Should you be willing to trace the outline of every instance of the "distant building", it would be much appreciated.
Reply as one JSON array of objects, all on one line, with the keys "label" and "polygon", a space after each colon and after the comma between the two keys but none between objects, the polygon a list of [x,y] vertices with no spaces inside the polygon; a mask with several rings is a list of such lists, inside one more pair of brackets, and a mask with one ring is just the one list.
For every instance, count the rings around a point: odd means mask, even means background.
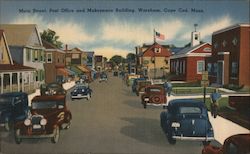
[{"label": "distant building", "polygon": [[136,47],[136,58],[137,56],[136,63],[137,67],[136,69],[138,74],[141,74],[150,78],[160,78],[164,76],[168,73],[170,72],[170,59],[171,53],[168,46],[164,46],[159,44],[155,42],[154,44],[147,46],[148,45],[144,45],[141,47]]},{"label": "distant building", "polygon": [[177,50],[171,57],[171,73],[175,74],[174,80],[186,81],[190,82],[197,81],[201,80],[202,76],[202,72],[205,71],[205,58],[211,56],[212,48],[211,50],[211,45],[208,43],[200,43],[200,32],[195,31],[191,33],[191,41],[190,46],[187,47],[180,50]]},{"label": "distant building", "polygon": [[105,69],[105,60],[103,56],[101,55],[95,55],[95,69],[98,71],[104,71]]},{"label": "distant building", "polygon": [[242,86],[250,86],[250,61],[249,63],[250,51],[249,41],[250,35],[250,24],[237,24],[217,31],[212,34],[212,56],[206,60],[206,65],[209,75],[209,79],[211,83],[215,83],[219,85],[226,85],[230,84]]},{"label": "distant building", "polygon": [[45,48],[45,53],[46,57],[44,66],[45,68],[45,81],[46,83],[59,82],[61,83],[66,81],[68,78],[70,74],[70,73],[65,67],[65,51],[59,49],[50,43],[44,40],[42,40],[43,44]]}]

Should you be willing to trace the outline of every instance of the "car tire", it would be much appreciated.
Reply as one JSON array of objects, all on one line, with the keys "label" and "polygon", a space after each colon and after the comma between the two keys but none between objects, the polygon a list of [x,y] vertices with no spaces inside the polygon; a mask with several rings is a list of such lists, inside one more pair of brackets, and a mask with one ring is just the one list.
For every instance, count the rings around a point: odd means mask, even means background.
[{"label": "car tire", "polygon": [[53,133],[54,135],[51,139],[52,144],[53,143],[57,143],[59,140],[60,135],[60,131],[58,126],[57,125],[54,129]]},{"label": "car tire", "polygon": [[143,102],[143,106],[145,110],[147,107],[147,103],[145,102]]},{"label": "car tire", "polygon": [[16,129],[18,130],[15,130],[15,132],[14,136],[16,144],[20,144],[22,141],[22,139],[20,137],[20,129]]},{"label": "car tire", "polygon": [[90,100],[91,97],[90,94],[87,94],[87,100]]},{"label": "car tire", "polygon": [[167,136],[168,142],[173,145],[177,144],[176,143],[176,139],[173,139],[172,134],[173,133],[168,133]]}]

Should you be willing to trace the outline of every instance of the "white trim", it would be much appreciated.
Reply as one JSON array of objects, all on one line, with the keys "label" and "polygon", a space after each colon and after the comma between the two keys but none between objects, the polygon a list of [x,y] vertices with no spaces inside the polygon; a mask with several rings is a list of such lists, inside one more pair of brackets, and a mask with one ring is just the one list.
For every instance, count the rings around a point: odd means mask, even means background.
[{"label": "white trim", "polygon": [[218,83],[219,75],[218,77],[219,73],[219,64],[218,63],[222,63],[222,79],[221,84],[224,85],[224,60],[218,60],[217,62],[217,69],[216,82],[216,83],[220,84]]},{"label": "white trim", "polygon": [[[10,63],[13,64],[13,60],[11,55],[7,41],[4,31],[3,32],[3,37],[7,51],[8,55],[10,59]],[[3,50],[3,52],[4,52],[4,51]]]},{"label": "white trim", "polygon": [[188,55],[182,55],[170,56],[170,59],[175,59],[189,57],[208,57],[212,55],[211,53],[192,53]]},{"label": "white trim", "polygon": [[212,36],[213,35],[214,35],[228,31],[239,27],[250,27],[250,25],[248,24],[235,24],[237,25],[233,25],[220,30],[213,32]]},{"label": "white trim", "polygon": [[35,25],[35,30],[37,34],[38,39],[41,46],[43,46],[42,40],[40,36],[40,33],[38,31],[37,25]]},{"label": "white trim", "polygon": [[213,137],[191,137],[177,136],[173,136],[174,139],[184,140],[188,140],[203,141],[211,141],[216,139]]},{"label": "white trim", "polygon": [[35,46],[25,45],[24,48],[36,49],[40,50],[44,50],[46,49],[42,46],[38,47],[39,46]]},{"label": "white trim", "polygon": [[229,52],[218,52],[217,55],[229,55],[231,53]]}]

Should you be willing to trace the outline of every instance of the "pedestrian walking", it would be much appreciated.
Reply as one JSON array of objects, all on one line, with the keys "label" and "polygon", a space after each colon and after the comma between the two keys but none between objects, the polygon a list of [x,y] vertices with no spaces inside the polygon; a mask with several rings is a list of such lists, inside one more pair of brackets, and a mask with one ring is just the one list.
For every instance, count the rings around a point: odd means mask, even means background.
[{"label": "pedestrian walking", "polygon": [[164,87],[166,91],[168,96],[172,95],[171,94],[172,89],[172,85],[170,81],[168,81],[164,83]]},{"label": "pedestrian walking", "polygon": [[210,103],[211,110],[211,114],[215,119],[218,113],[219,103],[218,102],[221,97],[221,94],[219,93],[217,87],[212,94],[211,92],[210,98],[211,100],[210,101],[211,105]]}]

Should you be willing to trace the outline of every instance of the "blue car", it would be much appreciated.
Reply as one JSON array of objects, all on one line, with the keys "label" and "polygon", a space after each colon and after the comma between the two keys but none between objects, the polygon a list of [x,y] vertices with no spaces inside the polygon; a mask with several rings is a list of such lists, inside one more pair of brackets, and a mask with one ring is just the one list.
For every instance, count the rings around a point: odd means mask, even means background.
[{"label": "blue car", "polygon": [[75,87],[71,93],[71,98],[72,100],[82,98],[86,98],[88,101],[91,97],[92,91],[93,90],[86,86],[78,86],[76,87]]},{"label": "blue car", "polygon": [[204,103],[203,102],[190,99],[178,99],[170,101],[167,107],[167,111],[164,111],[160,114],[161,126],[164,132],[165,133],[170,144],[174,144],[176,143],[176,139],[185,140],[193,140],[202,141],[204,145],[210,143],[210,141],[214,140],[214,134],[213,129],[208,117],[207,109]]},{"label": "blue car", "polygon": [[9,131],[12,124],[18,121],[21,121],[27,118],[28,116],[29,109],[28,106],[28,96],[26,93],[20,92],[13,92],[11,93],[5,93],[0,95],[0,126],[4,126],[5,130]]}]

